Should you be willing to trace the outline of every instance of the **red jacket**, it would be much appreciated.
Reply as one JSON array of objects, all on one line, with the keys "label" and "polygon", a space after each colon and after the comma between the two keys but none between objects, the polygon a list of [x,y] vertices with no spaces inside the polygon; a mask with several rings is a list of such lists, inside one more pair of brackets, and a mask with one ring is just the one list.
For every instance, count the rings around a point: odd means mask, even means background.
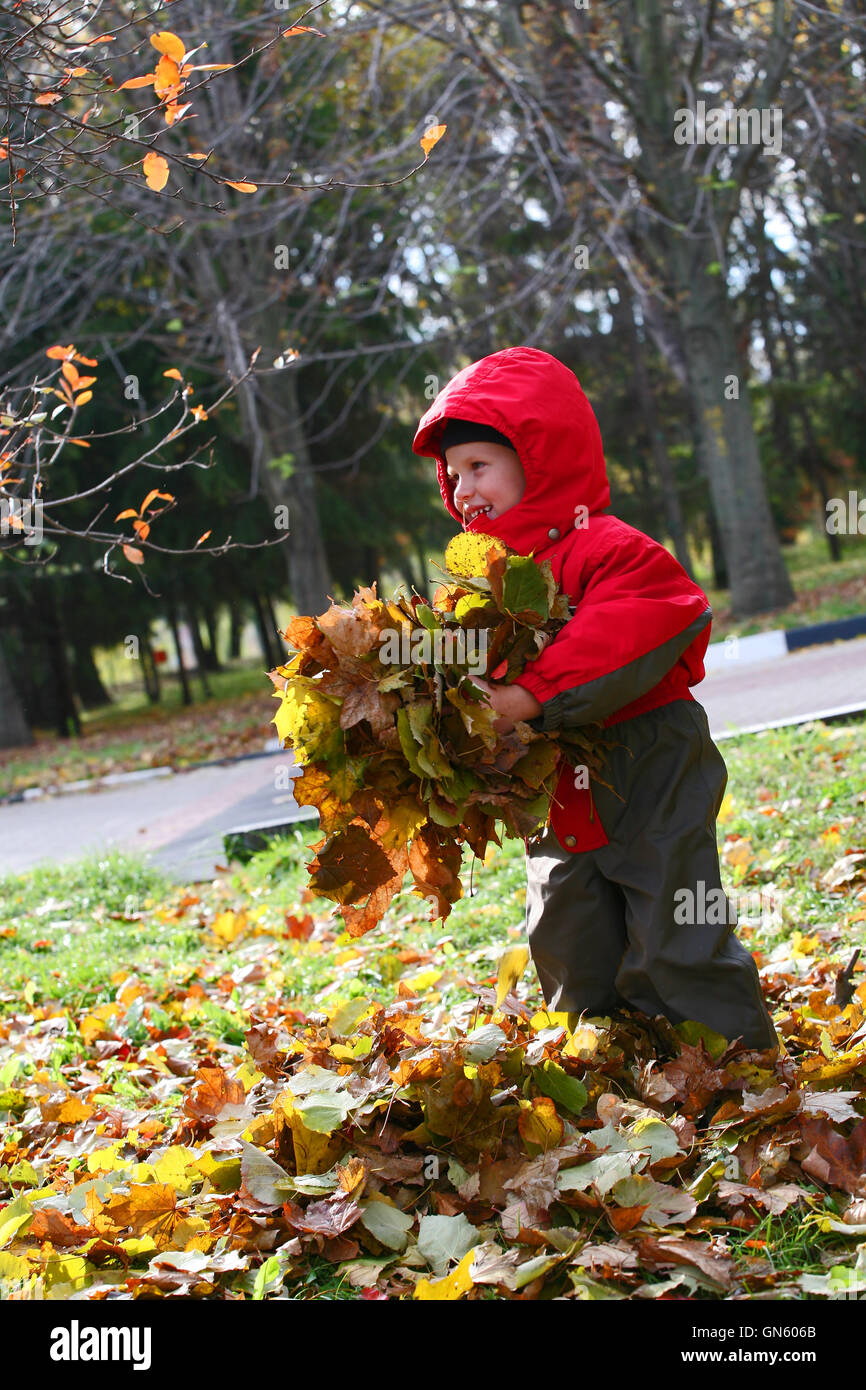
[{"label": "red jacket", "polygon": [[[575,615],[517,680],[543,704],[543,713],[533,724],[546,731],[600,720],[607,726],[678,699],[694,699],[688,688],[704,678],[703,658],[709,641],[712,612],[706,596],[664,546],[606,512],[610,494],[598,422],[575,376],[560,360],[538,349],[520,346],[499,351],[465,367],[443,388],[420,421],[412,446],[418,455],[435,457],[441,493],[448,511],[460,521],[439,443],[446,418],[457,417],[491,425],[511,439],[523,466],[527,484],[520,502],[495,519],[480,515],[465,529],[494,534],[516,551],[551,561],[554,577],[576,607]],[[577,853],[608,843],[589,789],[575,788],[572,770],[564,766],[555,791],[550,824],[563,844]]]}]

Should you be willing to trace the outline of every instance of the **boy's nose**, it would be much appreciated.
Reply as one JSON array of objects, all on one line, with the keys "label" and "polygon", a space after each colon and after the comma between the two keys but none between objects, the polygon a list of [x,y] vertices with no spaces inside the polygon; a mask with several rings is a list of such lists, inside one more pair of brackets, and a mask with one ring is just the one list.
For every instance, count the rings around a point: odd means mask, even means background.
[{"label": "boy's nose", "polygon": [[453,494],[455,502],[462,507],[467,499],[472,495],[473,490],[470,480],[459,479],[455,484]]}]

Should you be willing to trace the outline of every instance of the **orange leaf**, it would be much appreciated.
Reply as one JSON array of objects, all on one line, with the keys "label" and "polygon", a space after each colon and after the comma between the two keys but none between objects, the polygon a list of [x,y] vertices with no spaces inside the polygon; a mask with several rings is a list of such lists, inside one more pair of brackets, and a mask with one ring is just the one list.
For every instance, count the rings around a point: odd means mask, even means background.
[{"label": "orange leaf", "polygon": [[164,113],[164,118],[167,125],[172,126],[184,117],[183,116],[191,107],[191,103],[187,103],[181,106],[173,101],[167,104]]},{"label": "orange leaf", "polygon": [[125,556],[132,564],[140,565],[144,563],[144,556],[141,550],[130,545],[124,544],[122,548]]},{"label": "orange leaf", "polygon": [[149,523],[140,519],[136,519],[133,523],[133,528],[138,536],[144,542],[147,538],[151,529]]},{"label": "orange leaf", "polygon": [[74,401],[75,407],[80,406],[90,401],[93,396],[93,391],[87,390],[82,392],[75,397]]},{"label": "orange leaf", "polygon": [[118,86],[117,90],[141,88],[154,84],[155,73],[148,73],[147,75],[132,78],[125,81]]},{"label": "orange leaf", "polygon": [[166,184],[169,174],[169,167],[167,161],[161,156],[151,151],[144,157],[143,168],[148,186],[154,191],[160,191]]},{"label": "orange leaf", "polygon": [[177,35],[170,31],[162,31],[150,37],[150,43],[157,51],[179,62],[183,60],[185,49],[183,42]]},{"label": "orange leaf", "polygon": [[197,546],[205,540],[212,534],[212,530],[208,530],[199,537],[195,544]]},{"label": "orange leaf", "polygon": [[86,67],[79,66],[71,69],[68,68],[64,70],[70,77],[79,77],[88,74],[91,70]]},{"label": "orange leaf", "polygon": [[185,65],[183,72],[184,76],[187,72],[196,71],[211,71],[226,70],[234,67],[237,65],[229,62],[222,64],[196,65]]},{"label": "orange leaf", "polygon": [[35,104],[43,106],[48,106],[53,104],[62,99],[62,94],[51,92],[46,92],[38,95],[35,99]]},{"label": "orange leaf", "polygon": [[77,369],[71,361],[64,361],[61,368],[62,374],[74,387],[79,378],[79,373]]},{"label": "orange leaf", "polygon": [[430,151],[442,137],[447,130],[447,126],[443,124],[430,126],[419,141],[425,153],[425,156],[429,156]]},{"label": "orange leaf", "polygon": [[81,447],[91,447],[91,445],[85,440],[81,438],[69,438],[68,443],[77,445]]},{"label": "orange leaf", "polygon": [[243,193],[251,193],[257,190],[258,184],[247,182],[224,181],[227,185]]},{"label": "orange leaf", "polygon": [[46,350],[46,356],[52,359],[58,359],[63,360],[74,352],[74,344],[64,348],[60,345],[54,345]]},{"label": "orange leaf", "polygon": [[171,368],[163,372],[164,377],[180,380],[183,379],[180,371],[176,368]]},{"label": "orange leaf", "polygon": [[117,521],[131,517],[137,517],[138,513],[134,509],[128,508],[123,511],[115,517],[115,521]]},{"label": "orange leaf", "polygon": [[140,512],[141,516],[155,499],[161,499],[169,501],[175,501],[174,496],[154,489],[149,492],[140,507]]},{"label": "orange leaf", "polygon": [[157,65],[154,76],[154,90],[157,95],[162,95],[179,90],[181,81],[179,69],[177,65],[171,57],[163,56]]},{"label": "orange leaf", "polygon": [[208,413],[201,405],[194,405],[191,412],[197,421],[200,421],[208,419]]},{"label": "orange leaf", "polygon": [[[87,377],[79,377],[77,385],[78,385],[78,389],[83,390],[92,385],[97,379],[95,376],[89,376]],[[79,358],[76,360],[83,360]]]},{"label": "orange leaf", "polygon": [[98,364],[98,359],[92,359],[84,356],[77,352],[73,352],[74,360],[84,365],[90,366],[94,366]]},{"label": "orange leaf", "polygon": [[303,26],[295,26],[288,29],[282,33],[282,36],[289,36],[300,33],[307,32],[311,32],[323,37],[326,35],[314,28]]},{"label": "orange leaf", "polygon": [[113,42],[117,40],[115,35],[108,34],[106,35],[99,36],[87,41],[85,41],[82,46],[91,46],[102,43]]},{"label": "orange leaf", "polygon": [[186,156],[190,159],[195,160],[203,160],[209,157],[208,155],[203,153],[190,153]]}]

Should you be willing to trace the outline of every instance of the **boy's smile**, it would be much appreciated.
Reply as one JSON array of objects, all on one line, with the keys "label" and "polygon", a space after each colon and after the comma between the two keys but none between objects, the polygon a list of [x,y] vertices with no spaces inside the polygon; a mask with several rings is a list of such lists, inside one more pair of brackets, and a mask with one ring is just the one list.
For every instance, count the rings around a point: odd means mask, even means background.
[{"label": "boy's smile", "polygon": [[498,517],[521,500],[527,482],[517,452],[513,449],[487,440],[451,446],[446,453],[447,475],[454,485],[453,497],[455,505],[462,514],[464,525],[468,525],[475,517],[484,514],[492,519]]}]

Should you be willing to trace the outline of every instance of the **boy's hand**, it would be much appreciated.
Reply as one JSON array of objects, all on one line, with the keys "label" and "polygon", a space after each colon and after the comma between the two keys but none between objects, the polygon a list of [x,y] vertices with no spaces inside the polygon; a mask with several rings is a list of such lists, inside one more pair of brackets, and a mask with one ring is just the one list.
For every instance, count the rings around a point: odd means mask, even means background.
[{"label": "boy's hand", "polygon": [[495,721],[493,727],[495,732],[501,735],[510,732],[517,721],[528,721],[542,712],[542,705],[530,692],[520,685],[491,684],[480,678],[471,676],[473,683],[487,694],[491,706],[501,717]]}]

